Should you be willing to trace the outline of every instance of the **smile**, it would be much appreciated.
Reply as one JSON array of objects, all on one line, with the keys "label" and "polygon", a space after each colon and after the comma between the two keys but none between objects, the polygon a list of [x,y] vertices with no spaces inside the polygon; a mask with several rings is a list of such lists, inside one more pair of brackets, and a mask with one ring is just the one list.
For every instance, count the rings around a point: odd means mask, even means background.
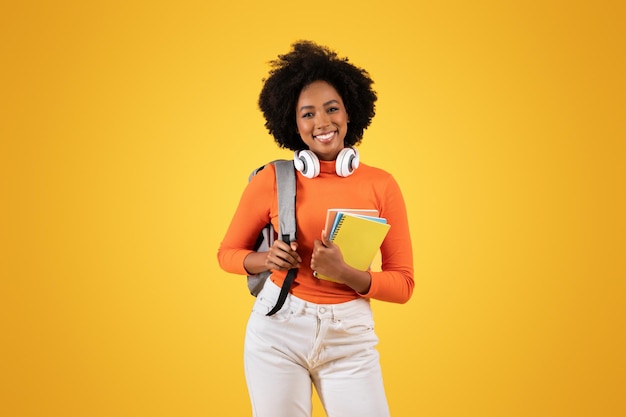
[{"label": "smile", "polygon": [[321,135],[314,136],[315,139],[321,142],[329,142],[335,136],[336,132],[337,131],[333,131],[333,132],[326,133]]}]

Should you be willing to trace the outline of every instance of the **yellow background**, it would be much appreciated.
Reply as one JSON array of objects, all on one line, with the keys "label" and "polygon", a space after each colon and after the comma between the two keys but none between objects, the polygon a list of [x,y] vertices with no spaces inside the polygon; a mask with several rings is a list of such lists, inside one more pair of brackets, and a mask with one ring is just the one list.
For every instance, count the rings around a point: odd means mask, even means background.
[{"label": "yellow background", "polygon": [[[378,113],[360,148],[363,161],[389,170],[402,185],[408,207],[415,253],[416,289],[408,305],[374,304],[388,394],[393,417],[626,416],[626,155],[625,14],[621,1],[345,1],[337,2],[4,1],[0,7],[0,416],[177,417],[250,415],[241,359],[244,328],[253,298],[247,294],[244,277],[226,274],[217,267],[216,251],[251,169],[269,160],[290,154],[277,148],[265,130],[256,102],[269,59],[287,51],[293,40],[306,38],[328,45],[370,71],[379,94]],[[324,415],[316,399],[314,416]]]}]

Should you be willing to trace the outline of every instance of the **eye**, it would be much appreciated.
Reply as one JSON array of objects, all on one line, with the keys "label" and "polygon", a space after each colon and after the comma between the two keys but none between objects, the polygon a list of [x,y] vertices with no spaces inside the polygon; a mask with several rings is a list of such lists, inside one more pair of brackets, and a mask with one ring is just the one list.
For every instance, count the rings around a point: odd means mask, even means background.
[{"label": "eye", "polygon": [[306,112],[308,113],[303,113],[301,117],[306,119],[311,118],[313,117],[313,113],[311,112]]},{"label": "eye", "polygon": [[327,109],[328,114],[329,113],[333,113],[339,111],[339,108],[335,107],[331,107]]}]

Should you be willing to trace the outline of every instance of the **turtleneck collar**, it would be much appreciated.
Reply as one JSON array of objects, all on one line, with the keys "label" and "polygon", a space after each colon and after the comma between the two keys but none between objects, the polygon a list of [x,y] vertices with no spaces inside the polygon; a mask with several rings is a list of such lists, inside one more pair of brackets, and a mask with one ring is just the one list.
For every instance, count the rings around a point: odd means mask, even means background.
[{"label": "turtleneck collar", "polygon": [[335,174],[336,172],[336,162],[335,160],[329,161],[325,161],[321,160],[319,161],[320,165],[320,173],[328,173]]}]

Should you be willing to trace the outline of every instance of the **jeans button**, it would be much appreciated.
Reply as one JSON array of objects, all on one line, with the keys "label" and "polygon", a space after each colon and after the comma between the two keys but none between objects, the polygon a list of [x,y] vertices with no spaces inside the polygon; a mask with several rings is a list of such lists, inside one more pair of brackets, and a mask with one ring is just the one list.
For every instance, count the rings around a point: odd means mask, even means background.
[{"label": "jeans button", "polygon": [[323,314],[327,311],[325,307],[321,307],[319,311]]}]

